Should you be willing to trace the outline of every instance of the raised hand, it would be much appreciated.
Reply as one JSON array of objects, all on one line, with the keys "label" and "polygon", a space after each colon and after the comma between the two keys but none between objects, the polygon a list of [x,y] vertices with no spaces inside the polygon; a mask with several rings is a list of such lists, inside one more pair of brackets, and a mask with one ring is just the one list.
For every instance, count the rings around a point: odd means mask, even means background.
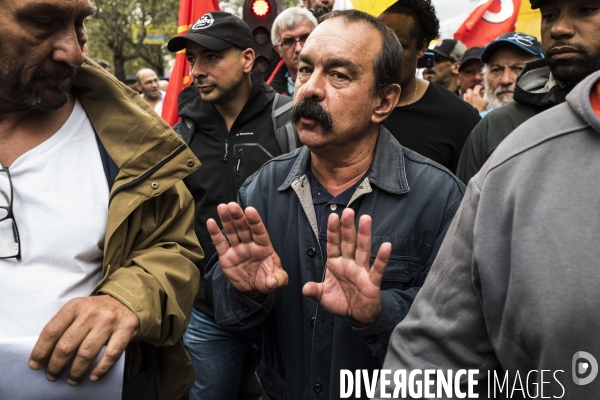
[{"label": "raised hand", "polygon": [[470,104],[480,112],[483,112],[487,107],[489,101],[486,93],[482,85],[477,85],[472,89],[467,89],[466,93],[462,95],[464,101]]},{"label": "raised hand", "polygon": [[227,241],[220,231],[215,220],[210,218],[207,222],[207,227],[217,251],[221,270],[234,288],[248,296],[253,296],[263,294],[271,294],[277,292],[288,284],[288,276],[281,266],[280,258],[274,250],[265,227],[256,209],[249,207],[244,212],[238,204],[233,202],[226,205],[221,203],[218,207],[218,213],[227,237]]},{"label": "raised hand", "polygon": [[315,300],[327,311],[335,315],[352,317],[356,322],[364,326],[369,325],[375,321],[381,310],[381,300],[380,287],[382,279],[391,251],[391,243],[382,243],[373,266],[369,269],[369,264],[371,252],[371,228],[372,222],[370,216],[362,216],[359,221],[358,236],[354,225],[354,211],[348,208],[343,211],[341,226],[337,214],[331,214],[328,221],[327,246],[327,269],[323,283],[309,282],[303,287],[303,294]]}]

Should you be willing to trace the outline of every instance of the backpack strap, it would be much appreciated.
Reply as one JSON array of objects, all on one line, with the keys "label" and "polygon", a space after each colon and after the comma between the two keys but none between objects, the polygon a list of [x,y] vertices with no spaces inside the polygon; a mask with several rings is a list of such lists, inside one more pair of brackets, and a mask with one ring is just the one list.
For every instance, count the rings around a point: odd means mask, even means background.
[{"label": "backpack strap", "polygon": [[190,118],[185,117],[173,127],[174,130],[181,139],[189,146],[191,141],[192,135],[195,129],[195,125],[194,121]]},{"label": "backpack strap", "polygon": [[293,106],[293,102],[291,98],[286,96],[281,96],[280,94],[276,93],[273,100],[272,111],[272,117],[275,135],[279,146],[282,152],[287,153],[292,151],[299,147],[300,143],[297,132],[290,120],[290,114]]}]

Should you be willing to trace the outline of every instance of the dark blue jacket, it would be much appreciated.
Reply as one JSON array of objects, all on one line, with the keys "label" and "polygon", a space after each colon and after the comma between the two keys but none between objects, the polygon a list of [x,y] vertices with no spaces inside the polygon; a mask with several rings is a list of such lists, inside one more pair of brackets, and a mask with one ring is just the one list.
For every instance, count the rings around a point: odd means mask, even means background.
[{"label": "dark blue jacket", "polygon": [[393,251],[382,282],[382,310],[377,320],[369,327],[362,327],[352,320],[327,313],[312,300],[304,297],[301,292],[303,285],[310,281],[322,281],[325,270],[317,233],[317,225],[307,173],[310,162],[310,151],[305,147],[271,160],[245,182],[239,191],[238,200],[242,207],[252,206],[257,209],[267,229],[274,247],[289,277],[289,285],[276,294],[250,299],[234,289],[223,275],[216,256],[207,268],[208,294],[214,302],[216,322],[239,333],[263,327],[264,335],[261,365],[257,372],[264,392],[270,399],[339,399],[340,369],[380,369],[385,356],[390,335],[395,327],[406,315],[419,289],[423,284],[465,191],[464,185],[443,167],[401,146],[383,126],[379,134],[373,162],[367,176],[361,183],[349,203],[359,217],[366,214],[373,218],[372,262],[382,242],[391,242]]}]

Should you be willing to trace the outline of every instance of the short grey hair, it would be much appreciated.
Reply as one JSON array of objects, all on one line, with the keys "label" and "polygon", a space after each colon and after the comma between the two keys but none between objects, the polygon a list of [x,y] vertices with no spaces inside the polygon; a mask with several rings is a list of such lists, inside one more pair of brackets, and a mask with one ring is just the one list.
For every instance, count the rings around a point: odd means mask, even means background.
[{"label": "short grey hair", "polygon": [[279,30],[293,29],[297,25],[303,21],[307,20],[313,25],[313,29],[317,27],[318,23],[312,13],[305,8],[297,7],[292,7],[283,11],[278,15],[273,23],[271,33],[271,40],[273,45],[279,45],[280,39]]}]

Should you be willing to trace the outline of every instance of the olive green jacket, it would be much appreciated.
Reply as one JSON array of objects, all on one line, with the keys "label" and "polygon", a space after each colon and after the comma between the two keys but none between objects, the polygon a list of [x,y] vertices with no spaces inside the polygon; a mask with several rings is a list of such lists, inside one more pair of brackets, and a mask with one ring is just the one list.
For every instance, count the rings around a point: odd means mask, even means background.
[{"label": "olive green jacket", "polygon": [[199,281],[199,272],[195,264],[202,259],[203,253],[193,229],[194,213],[192,197],[182,182],[183,178],[201,166],[200,162],[163,120],[159,118],[140,96],[86,58],[84,64],[78,69],[73,88],[106,151],[120,170],[111,187],[105,240],[102,278],[91,294],[109,294],[123,303],[139,317],[140,325],[139,334],[129,346],[126,355],[126,379],[136,373],[141,364],[141,341],[149,344],[154,374],[161,399],[178,399],[184,397],[194,380],[193,368],[180,340],[188,324]]}]

